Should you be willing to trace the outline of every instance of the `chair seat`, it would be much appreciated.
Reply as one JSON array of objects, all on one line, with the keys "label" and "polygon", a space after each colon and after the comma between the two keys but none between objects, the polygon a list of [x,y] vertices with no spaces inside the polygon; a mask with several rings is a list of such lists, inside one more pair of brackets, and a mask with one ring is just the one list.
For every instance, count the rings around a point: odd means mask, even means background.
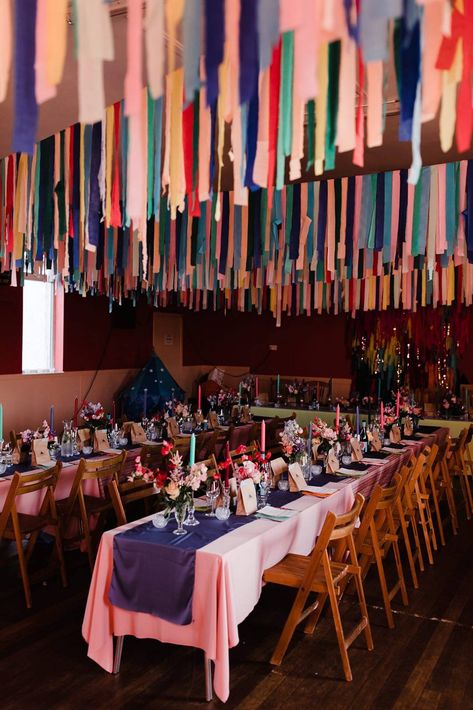
[{"label": "chair seat", "polygon": [[[49,526],[56,526],[58,522],[49,516],[31,515],[17,512],[19,525],[22,536],[26,535]],[[10,516],[4,532],[4,536],[14,538],[14,533],[12,521]]]},{"label": "chair seat", "polygon": [[[283,560],[272,567],[265,570],[263,577],[264,582],[270,582],[289,587],[295,588],[299,588],[306,573],[310,561],[310,557],[293,554],[288,554]],[[330,567],[333,579],[334,585],[337,585],[341,580],[348,573],[350,565],[344,563],[330,562]],[[325,591],[326,585],[323,569],[319,567],[311,586],[311,590],[316,592]]]}]

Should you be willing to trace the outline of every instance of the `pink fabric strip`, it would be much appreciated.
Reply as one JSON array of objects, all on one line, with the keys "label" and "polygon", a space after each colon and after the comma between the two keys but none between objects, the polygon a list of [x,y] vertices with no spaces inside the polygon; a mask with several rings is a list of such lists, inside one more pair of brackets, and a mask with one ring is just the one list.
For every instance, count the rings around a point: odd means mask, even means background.
[{"label": "pink fabric strip", "polygon": [[127,49],[128,68],[125,78],[125,112],[129,119],[129,135],[127,177],[128,188],[127,201],[128,214],[134,220],[140,221],[142,213],[145,168],[146,168],[143,152],[141,111],[142,105],[141,98],[142,76],[142,5],[141,0],[131,0],[128,4]]},{"label": "pink fabric strip", "polygon": [[367,77],[367,102],[368,106],[367,125],[367,147],[376,147],[382,145],[383,137],[383,61],[370,62],[366,67]]},{"label": "pink fabric strip", "polygon": [[[46,48],[47,38],[46,11],[46,0],[37,0],[36,39],[35,75],[36,79],[35,90],[37,103],[41,104],[57,95],[57,91],[55,86],[48,83],[46,72],[47,68],[46,63]],[[4,40],[2,36],[2,44]]]},{"label": "pink fabric strip", "polygon": [[[302,6],[303,20],[295,29],[294,38],[294,93],[301,101],[305,102],[317,95],[317,79],[318,33],[313,29],[317,27],[317,3],[312,0],[298,0],[297,5]],[[292,3],[292,16],[294,13],[294,3]]]},{"label": "pink fabric strip", "polygon": [[438,193],[437,234],[436,253],[441,254],[445,252],[447,248],[446,233],[446,214],[445,210],[446,188],[446,164],[438,165]]},{"label": "pink fabric strip", "polygon": [[425,122],[434,119],[438,109],[442,92],[442,72],[435,68],[437,58],[442,38],[442,26],[444,14],[444,0],[436,0],[425,3],[423,18],[423,45],[422,68],[422,121]]},{"label": "pink fabric strip", "polygon": [[341,60],[339,80],[339,118],[337,126],[337,144],[339,152],[354,150],[356,142],[356,47],[354,42],[350,37],[345,37],[341,43]]}]

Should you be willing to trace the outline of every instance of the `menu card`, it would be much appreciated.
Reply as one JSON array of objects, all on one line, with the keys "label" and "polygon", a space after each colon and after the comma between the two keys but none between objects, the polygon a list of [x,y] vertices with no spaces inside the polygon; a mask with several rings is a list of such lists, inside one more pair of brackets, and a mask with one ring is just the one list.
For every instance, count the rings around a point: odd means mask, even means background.
[{"label": "menu card", "polygon": [[170,417],[167,421],[167,426],[168,436],[173,438],[179,435],[179,428],[176,420],[174,417]]},{"label": "menu card", "polygon": [[273,479],[273,486],[276,487],[278,482],[282,476],[287,469],[287,465],[282,457],[278,457],[270,461]]},{"label": "menu card", "polygon": [[393,443],[399,443],[401,439],[401,434],[399,426],[395,425],[393,425],[390,432],[390,441]]},{"label": "menu card", "polygon": [[94,442],[94,450],[102,452],[108,451],[110,448],[110,446],[107,435],[107,431],[104,429],[95,431]]}]

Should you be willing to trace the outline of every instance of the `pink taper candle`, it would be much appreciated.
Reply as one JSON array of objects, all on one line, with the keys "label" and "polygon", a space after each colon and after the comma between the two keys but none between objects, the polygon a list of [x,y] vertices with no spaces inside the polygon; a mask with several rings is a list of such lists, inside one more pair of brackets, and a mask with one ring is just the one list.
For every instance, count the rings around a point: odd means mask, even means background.
[{"label": "pink taper candle", "polygon": [[337,404],[336,413],[336,431],[338,432],[340,425],[340,406],[341,405]]},{"label": "pink taper candle", "polygon": [[381,402],[380,407],[380,424],[381,430],[384,430],[384,404],[385,403]]},{"label": "pink taper candle", "polygon": [[198,410],[201,410],[202,406],[202,400],[201,402],[202,394],[201,385],[199,385],[198,388]]},{"label": "pink taper candle", "polygon": [[265,452],[266,444],[266,424],[264,419],[263,418],[261,425],[261,451],[264,455]]},{"label": "pink taper candle", "polygon": [[400,412],[400,393],[399,389],[397,393],[396,410],[396,414],[397,418],[399,418]]}]

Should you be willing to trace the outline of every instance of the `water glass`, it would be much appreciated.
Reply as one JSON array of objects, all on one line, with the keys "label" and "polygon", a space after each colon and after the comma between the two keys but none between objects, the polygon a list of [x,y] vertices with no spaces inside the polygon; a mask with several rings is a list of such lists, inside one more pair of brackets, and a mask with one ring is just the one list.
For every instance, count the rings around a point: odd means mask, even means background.
[{"label": "water glass", "polygon": [[209,486],[206,492],[206,496],[208,504],[210,508],[210,512],[206,513],[206,517],[216,517],[215,512],[216,502],[219,495],[219,487],[217,481],[212,481]]}]

